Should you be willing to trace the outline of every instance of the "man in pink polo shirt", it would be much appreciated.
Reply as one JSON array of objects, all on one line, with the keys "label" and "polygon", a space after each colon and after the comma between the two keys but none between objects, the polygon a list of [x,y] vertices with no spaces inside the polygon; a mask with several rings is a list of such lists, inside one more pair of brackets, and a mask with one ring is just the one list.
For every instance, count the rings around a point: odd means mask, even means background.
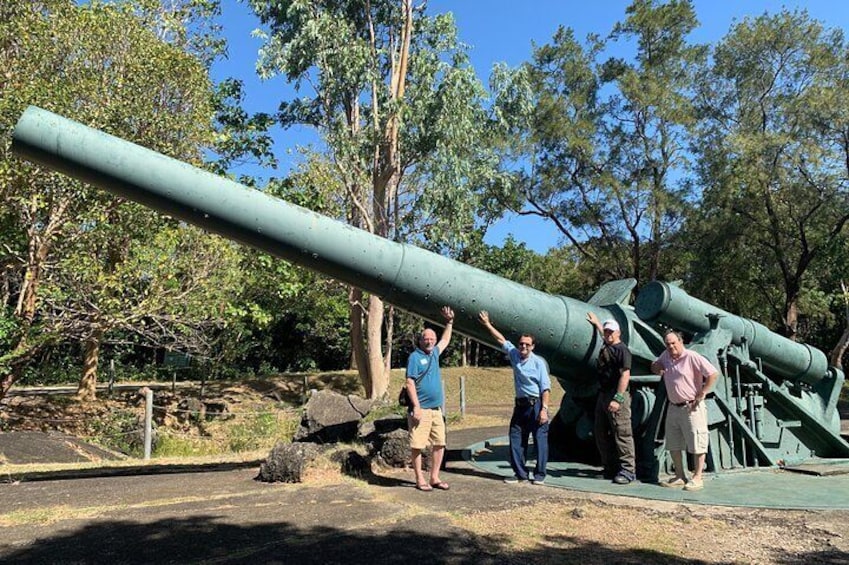
[{"label": "man in pink polo shirt", "polygon": [[[676,476],[660,484],[665,487],[680,488],[690,491],[703,489],[703,472],[709,440],[705,397],[717,380],[718,372],[708,360],[696,352],[685,349],[681,335],[674,331],[670,331],[663,337],[666,349],[652,364],[651,368],[654,373],[661,375],[666,388],[668,400],[665,434],[666,447],[672,456]],[[694,469],[692,479],[688,481],[686,475],[686,467],[683,456],[684,448],[695,456]]]}]

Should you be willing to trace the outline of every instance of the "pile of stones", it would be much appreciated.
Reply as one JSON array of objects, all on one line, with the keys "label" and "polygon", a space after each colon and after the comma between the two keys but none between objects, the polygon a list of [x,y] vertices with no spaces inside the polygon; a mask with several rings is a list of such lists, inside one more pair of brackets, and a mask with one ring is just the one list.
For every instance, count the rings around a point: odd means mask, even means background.
[{"label": "pile of stones", "polygon": [[[342,473],[362,478],[372,475],[375,466],[390,467],[404,467],[410,464],[410,448],[407,429],[406,416],[391,415],[377,419],[368,418],[369,413],[383,404],[353,395],[343,395],[327,390],[314,392],[306,403],[300,427],[291,442],[278,442],[261,466],[257,479],[266,482],[302,482],[306,473],[319,457],[324,455],[339,465]],[[424,463],[428,462],[428,453],[424,453]]]}]

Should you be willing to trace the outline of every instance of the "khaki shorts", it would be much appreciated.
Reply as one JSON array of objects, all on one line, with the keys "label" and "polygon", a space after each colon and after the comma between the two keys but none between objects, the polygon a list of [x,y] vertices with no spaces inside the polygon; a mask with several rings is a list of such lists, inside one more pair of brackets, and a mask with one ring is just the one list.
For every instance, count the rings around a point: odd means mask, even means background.
[{"label": "khaki shorts", "polygon": [[707,453],[709,441],[709,437],[707,421],[707,410],[705,401],[700,401],[692,411],[689,406],[676,406],[668,404],[665,433],[666,449],[672,451],[680,451],[686,449],[689,453],[698,454]]},{"label": "khaki shorts", "polygon": [[425,448],[429,445],[436,446],[446,446],[446,429],[441,410],[437,409],[421,409],[422,415],[419,425],[414,425],[412,416],[408,414],[408,423],[410,444],[411,448],[420,450]]}]

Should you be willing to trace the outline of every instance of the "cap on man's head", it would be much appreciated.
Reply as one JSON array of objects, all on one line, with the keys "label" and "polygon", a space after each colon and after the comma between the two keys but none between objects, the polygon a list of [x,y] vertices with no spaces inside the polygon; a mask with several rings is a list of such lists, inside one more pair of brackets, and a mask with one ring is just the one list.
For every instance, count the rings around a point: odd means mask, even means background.
[{"label": "cap on man's head", "polygon": [[614,320],[610,319],[603,322],[603,330],[618,331],[620,331],[620,327],[619,324]]}]

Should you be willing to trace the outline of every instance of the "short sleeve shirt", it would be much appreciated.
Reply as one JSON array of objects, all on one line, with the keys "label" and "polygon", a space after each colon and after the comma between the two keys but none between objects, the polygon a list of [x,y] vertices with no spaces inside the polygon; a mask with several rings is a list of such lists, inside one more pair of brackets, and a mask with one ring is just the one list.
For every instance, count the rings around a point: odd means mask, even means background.
[{"label": "short sleeve shirt", "polygon": [[677,359],[672,359],[668,351],[664,351],[657,360],[664,370],[663,379],[670,402],[677,404],[694,400],[701,391],[705,380],[712,374],[717,373],[717,369],[704,357],[697,352],[685,349]]},{"label": "short sleeve shirt", "polygon": [[630,370],[632,363],[632,355],[626,345],[620,341],[614,345],[604,344],[599,354],[597,367],[600,389],[607,392],[614,391],[617,389],[622,369]]},{"label": "short sleeve shirt", "polygon": [[443,407],[443,391],[439,364],[440,350],[435,346],[429,355],[417,347],[409,356],[406,375],[408,379],[414,379],[416,383],[416,390],[420,407],[424,409],[433,409]]},{"label": "short sleeve shirt", "polygon": [[547,362],[541,357],[532,353],[526,359],[522,360],[517,348],[509,341],[505,341],[502,347],[509,357],[513,368],[515,392],[517,397],[535,397],[540,398],[545,390],[550,390],[551,386]]}]

